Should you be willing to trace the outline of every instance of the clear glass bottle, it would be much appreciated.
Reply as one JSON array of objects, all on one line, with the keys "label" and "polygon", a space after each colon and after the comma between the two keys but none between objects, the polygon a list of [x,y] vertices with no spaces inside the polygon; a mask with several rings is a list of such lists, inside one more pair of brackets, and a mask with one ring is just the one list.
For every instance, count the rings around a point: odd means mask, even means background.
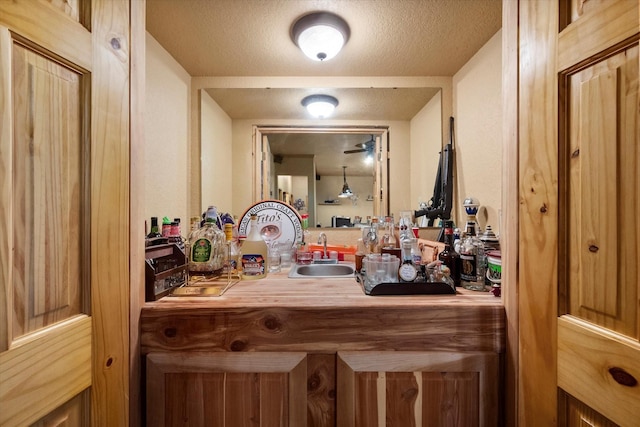
[{"label": "clear glass bottle", "polygon": [[221,275],[226,259],[226,250],[225,235],[217,226],[212,218],[207,218],[205,224],[200,228],[192,232],[189,237],[188,247],[189,259],[189,272],[190,276],[203,276],[206,278],[214,278]]},{"label": "clear glass bottle", "polygon": [[467,221],[465,232],[465,236],[460,245],[460,250],[461,268],[460,272],[461,276],[461,284],[465,289],[477,291],[485,291],[484,264],[483,266],[484,252],[483,245],[476,234],[475,221]]},{"label": "clear glass bottle", "polygon": [[260,279],[266,277],[267,271],[268,248],[260,233],[259,227],[257,223],[257,215],[251,214],[250,229],[248,234],[242,245],[242,254],[241,258],[242,278],[244,280]]},{"label": "clear glass bottle", "polygon": [[227,248],[227,259],[222,273],[227,275],[232,278],[239,278],[240,251],[237,236],[234,235],[234,225],[230,223],[225,223],[224,228],[225,237]]},{"label": "clear glass bottle", "polygon": [[394,224],[393,217],[387,216],[385,219],[384,229],[384,233],[382,241],[382,247],[386,249],[391,248],[396,248],[398,247],[395,235],[395,228]]}]

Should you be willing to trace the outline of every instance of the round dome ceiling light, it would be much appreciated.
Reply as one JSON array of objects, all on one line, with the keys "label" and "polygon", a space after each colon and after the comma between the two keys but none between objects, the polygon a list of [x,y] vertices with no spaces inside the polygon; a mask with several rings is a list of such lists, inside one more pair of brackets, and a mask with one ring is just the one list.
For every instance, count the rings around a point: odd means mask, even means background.
[{"label": "round dome ceiling light", "polygon": [[318,118],[326,118],[330,116],[333,112],[335,108],[338,104],[338,101],[335,97],[327,95],[316,94],[308,96],[302,99],[301,103],[313,117]]},{"label": "round dome ceiling light", "polygon": [[349,38],[350,32],[348,24],[340,16],[327,12],[315,12],[303,16],[296,21],[291,29],[291,37],[294,42],[303,52],[308,57],[316,61],[326,61],[336,56],[342,48]]}]

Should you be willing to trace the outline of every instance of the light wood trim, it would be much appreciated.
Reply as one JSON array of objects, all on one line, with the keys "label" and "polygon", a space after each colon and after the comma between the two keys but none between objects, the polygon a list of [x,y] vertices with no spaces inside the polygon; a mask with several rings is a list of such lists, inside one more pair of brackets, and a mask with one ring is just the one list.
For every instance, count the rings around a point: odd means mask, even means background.
[{"label": "light wood trim", "polygon": [[[622,42],[638,33],[638,22],[639,6],[638,1],[628,0],[629,1],[605,2],[601,5],[602,10],[583,15],[580,19],[570,24],[558,36],[558,70],[562,71],[576,64],[586,60],[603,51],[608,51],[608,47]],[[607,17],[603,20],[601,14],[605,13]]]},{"label": "light wood trim", "polygon": [[501,293],[506,315],[506,356],[504,360],[504,394],[503,392],[505,425],[516,426],[518,398],[518,373],[519,369],[518,356],[518,239],[518,190],[519,186],[518,151],[518,116],[519,112],[518,69],[518,24],[519,2],[510,0],[503,0],[502,7],[502,69],[503,77],[502,92],[503,113],[502,190],[501,233],[500,240],[502,259],[502,281]]},{"label": "light wood trim", "polygon": [[[38,40],[42,47],[46,49],[63,62],[69,64],[74,64],[88,71],[92,69],[91,61],[92,41],[91,33],[79,23],[70,21],[68,17],[60,13],[52,13],[53,7],[47,3],[28,0],[0,1],[0,25],[8,25],[13,31],[16,26],[20,28],[18,33],[23,39]],[[66,29],[62,32],[57,30],[62,27]],[[29,10],[28,15],[23,12]],[[27,3],[28,7],[23,4]]]},{"label": "light wood trim", "polygon": [[130,426],[141,426],[142,405],[142,378],[139,333],[139,322],[141,308],[145,301],[145,255],[143,239],[139,238],[145,234],[144,223],[144,215],[145,149],[144,118],[145,102],[145,68],[146,58],[145,54],[146,36],[145,20],[146,6],[146,0],[130,1],[131,13],[131,72],[130,121],[131,156],[129,169],[130,177],[130,251],[130,281],[131,285],[130,294],[130,384],[129,388],[130,400]]},{"label": "light wood trim", "polygon": [[[0,425],[30,425],[91,385],[91,342],[92,318],[85,316],[79,316],[70,320],[47,328],[47,334],[30,336],[10,351],[0,353],[0,400],[4,403],[0,414]],[[27,383],[23,381],[22,373],[27,371],[31,373]],[[14,376],[20,378],[20,382],[11,381]],[[63,394],[60,390],[67,390]]]},{"label": "light wood trim", "polygon": [[93,324],[93,377],[91,397],[92,425],[127,426],[129,422],[129,342],[130,324],[129,320],[130,276],[130,158],[129,122],[130,72],[130,0],[92,0],[93,66],[91,96],[92,113],[91,118],[91,294]]},{"label": "light wood trim", "polygon": [[[4,201],[11,200],[12,188],[12,169],[13,149],[12,145],[13,135],[11,100],[11,38],[8,30],[0,26],[0,150],[1,154],[0,159],[0,198],[3,202],[0,206],[0,236],[12,236],[12,220],[13,205]],[[11,295],[12,289],[12,277],[13,253],[10,239],[3,237],[0,241],[0,352],[7,350],[9,346],[9,332],[12,328],[12,316],[8,308],[8,301],[12,301]]]},{"label": "light wood trim", "polygon": [[[640,365],[637,358],[640,351],[640,344],[636,341],[624,338],[607,330],[570,316],[558,317],[558,336],[559,340],[558,357],[558,384],[561,388],[621,426],[633,426],[640,418],[640,411],[638,386],[631,387],[621,385],[614,381],[608,370],[613,367],[620,368],[633,376],[636,380],[640,382]],[[594,390],[606,390],[606,393],[594,393]]]},{"label": "light wood trim", "polygon": [[556,353],[558,211],[557,168],[557,78],[556,69],[558,18],[558,0],[543,1],[520,1],[519,22],[519,97],[518,105],[519,115],[519,170],[518,285],[519,346],[518,395],[526,397],[518,400],[518,423],[523,426],[555,426],[557,416]]}]

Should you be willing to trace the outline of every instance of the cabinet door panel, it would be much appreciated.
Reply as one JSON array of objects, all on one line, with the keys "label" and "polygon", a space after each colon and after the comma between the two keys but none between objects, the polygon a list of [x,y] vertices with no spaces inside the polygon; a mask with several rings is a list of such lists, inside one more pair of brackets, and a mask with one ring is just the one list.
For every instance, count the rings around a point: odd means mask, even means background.
[{"label": "cabinet door panel", "polygon": [[339,426],[377,426],[390,425],[423,426],[435,425],[442,426],[492,426],[497,424],[498,414],[498,355],[491,353],[402,352],[339,352],[337,364],[337,418]]},{"label": "cabinet door panel", "polygon": [[307,362],[305,353],[274,353],[152,353],[147,356],[147,424],[155,426],[243,426],[248,425],[275,426],[306,426],[306,405]]}]

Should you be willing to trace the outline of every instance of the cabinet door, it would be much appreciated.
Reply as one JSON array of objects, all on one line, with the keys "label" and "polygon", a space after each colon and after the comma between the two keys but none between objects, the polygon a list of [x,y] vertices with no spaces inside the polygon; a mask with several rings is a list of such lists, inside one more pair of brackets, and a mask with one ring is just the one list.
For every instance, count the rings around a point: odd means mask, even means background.
[{"label": "cabinet door", "polygon": [[498,417],[498,385],[499,381],[498,354],[489,353],[407,352],[339,352],[337,364],[337,414],[338,426],[381,426],[390,425],[413,426],[496,426]]},{"label": "cabinet door", "polygon": [[306,426],[306,388],[307,362],[305,353],[263,353],[259,352],[245,353],[152,353],[147,356],[147,425],[154,426],[243,426],[247,425],[274,426]]}]

